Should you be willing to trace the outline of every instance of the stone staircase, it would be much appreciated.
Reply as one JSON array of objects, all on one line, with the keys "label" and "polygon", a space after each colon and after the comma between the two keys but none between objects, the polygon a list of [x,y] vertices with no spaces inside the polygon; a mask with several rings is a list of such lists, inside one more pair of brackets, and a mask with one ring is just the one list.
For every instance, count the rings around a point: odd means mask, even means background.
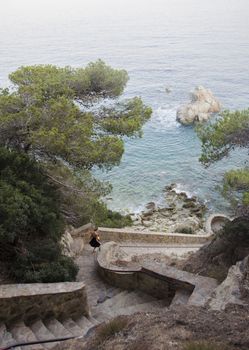
[{"label": "stone staircase", "polygon": [[96,256],[92,253],[91,249],[85,248],[82,255],[78,258],[77,263],[80,268],[78,276],[78,280],[86,283],[87,289],[88,300],[93,318],[99,322],[104,322],[118,315],[130,315],[136,312],[151,312],[160,310],[164,307],[168,306],[167,301],[157,299],[140,291],[128,291],[113,287],[101,280],[97,273],[96,264]]},{"label": "stone staircase", "polygon": [[[0,324],[0,348],[6,347],[12,344],[48,340],[59,338],[72,337],[83,337],[90,329],[103,322],[105,322],[118,315],[130,315],[137,312],[151,312],[158,311],[167,306],[166,301],[159,300],[139,291],[126,291],[110,286],[99,278],[96,266],[96,257],[87,246],[77,261],[80,269],[78,275],[78,281],[83,281],[87,286],[88,303],[92,314],[88,318],[83,316],[77,319],[67,318],[69,319],[59,319],[51,318],[34,320],[32,323],[27,324],[22,321],[19,321],[10,325]],[[56,346],[56,342],[37,344],[26,346],[21,346],[14,349],[21,350],[35,350],[50,349]]]},{"label": "stone staircase", "polygon": [[[7,326],[4,324],[0,324],[0,348],[7,347],[17,343],[35,342],[37,341],[52,340],[57,338],[61,338],[77,336],[83,336],[87,333],[89,329],[95,326],[98,322],[87,318],[83,316],[81,318],[74,320],[70,319],[62,320],[58,320],[53,318],[44,320],[40,319],[36,320],[31,324],[26,324],[21,321],[15,323]],[[55,341],[50,343],[37,344],[26,346],[17,347],[14,349],[21,350],[23,349],[28,350],[36,350],[51,349],[56,345]]]}]

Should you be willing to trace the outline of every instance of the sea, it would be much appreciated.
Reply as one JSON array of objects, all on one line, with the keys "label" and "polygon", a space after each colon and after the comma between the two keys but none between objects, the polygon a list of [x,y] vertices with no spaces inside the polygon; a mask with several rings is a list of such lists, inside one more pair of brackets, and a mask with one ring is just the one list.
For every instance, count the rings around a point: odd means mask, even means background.
[{"label": "sea", "polygon": [[245,165],[249,154],[242,150],[235,150],[229,157],[206,168],[198,160],[201,153],[201,145],[194,128],[180,125],[176,120],[176,111],[179,106],[189,101],[189,94],[195,87],[201,85],[210,89],[220,101],[224,109],[245,109],[249,107],[249,0],[243,0],[97,0],[21,0],[1,1],[0,14],[0,87],[10,86],[7,75],[22,65],[45,64],[54,64],[60,66],[70,65],[74,67],[83,67],[89,62],[100,58],[113,67],[126,69],[130,78],[124,93],[123,98],[141,96],[145,103],[153,108],[152,119],[143,126],[143,138],[125,138],[125,151],[120,164],[109,171],[94,170],[95,177],[110,182],[113,187],[112,193],[105,199],[109,207],[124,213],[141,211],[148,202],[153,201],[163,205],[164,201],[163,190],[165,186],[175,182],[177,189],[199,197],[208,207],[210,212],[229,212],[229,204],[220,193],[220,188],[224,174],[227,170]]}]

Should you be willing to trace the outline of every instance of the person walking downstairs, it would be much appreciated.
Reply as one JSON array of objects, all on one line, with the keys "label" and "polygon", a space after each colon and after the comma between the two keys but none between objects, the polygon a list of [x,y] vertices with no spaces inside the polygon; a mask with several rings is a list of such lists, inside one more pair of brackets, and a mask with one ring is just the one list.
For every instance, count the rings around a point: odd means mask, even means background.
[{"label": "person walking downstairs", "polygon": [[99,248],[100,251],[100,246],[101,246],[99,233],[98,228],[94,228],[94,229],[91,233],[90,240],[89,244],[94,248],[92,253],[94,253],[96,248]]}]

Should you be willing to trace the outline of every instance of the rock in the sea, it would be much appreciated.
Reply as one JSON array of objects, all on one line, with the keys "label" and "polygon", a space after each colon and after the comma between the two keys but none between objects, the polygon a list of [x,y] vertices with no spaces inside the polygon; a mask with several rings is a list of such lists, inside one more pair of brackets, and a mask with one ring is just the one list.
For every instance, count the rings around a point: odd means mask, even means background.
[{"label": "rock in the sea", "polygon": [[185,105],[181,106],[178,110],[176,120],[185,125],[192,124],[196,122],[204,122],[208,120],[212,113],[216,113],[220,112],[221,108],[221,104],[209,89],[204,88],[203,86],[198,86],[191,94],[191,102]]},{"label": "rock in the sea", "polygon": [[157,209],[156,203],[152,202],[149,202],[146,206],[144,211],[142,212],[142,216],[145,217],[151,216]]},{"label": "rock in the sea", "polygon": [[150,202],[146,205],[146,209],[154,211],[157,209],[156,203],[154,202]]}]

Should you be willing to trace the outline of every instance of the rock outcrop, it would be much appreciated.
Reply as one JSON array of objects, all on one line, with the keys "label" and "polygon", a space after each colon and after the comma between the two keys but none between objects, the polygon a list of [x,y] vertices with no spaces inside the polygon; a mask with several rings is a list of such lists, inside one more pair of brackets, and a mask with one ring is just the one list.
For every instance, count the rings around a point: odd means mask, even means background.
[{"label": "rock outcrop", "polygon": [[61,242],[62,251],[63,255],[70,257],[74,257],[75,255],[73,249],[73,247],[74,241],[69,230],[70,229],[67,229],[62,236],[61,239],[60,244]]},{"label": "rock outcrop", "polygon": [[225,310],[226,307],[231,304],[247,305],[249,308],[249,255],[242,261],[238,262],[230,268],[227,276],[225,280],[217,287],[208,303],[209,307],[215,310]]},{"label": "rock outcrop", "polygon": [[162,232],[175,233],[201,234],[205,234],[204,227],[204,215],[207,209],[204,204],[199,202],[195,196],[190,197],[184,192],[177,191],[176,184],[172,184],[165,187],[164,191],[165,199],[167,206],[163,207],[159,207],[153,202],[148,203],[144,211],[140,214],[136,214],[132,215],[133,223],[133,229],[140,231],[146,230]]},{"label": "rock outcrop", "polygon": [[[184,264],[183,269],[193,273],[201,274],[205,276],[213,277],[222,282],[227,278],[231,278],[231,274],[235,275],[235,271],[239,271],[240,265],[237,266],[236,264],[246,258],[249,254],[249,220],[245,218],[237,218],[232,221],[227,223],[222,232],[218,233],[210,243],[204,246],[190,257]],[[248,270],[247,279],[249,280],[249,272]],[[232,268],[229,275],[228,275],[230,267]],[[247,282],[249,290],[249,281],[248,282]],[[236,265],[235,267],[231,267],[234,265]]]},{"label": "rock outcrop", "polygon": [[196,122],[203,122],[207,121],[210,117],[212,113],[216,113],[220,112],[221,108],[221,104],[209,89],[204,88],[203,86],[198,86],[191,94],[191,102],[182,106],[178,110],[176,120],[185,125],[192,124]]}]

